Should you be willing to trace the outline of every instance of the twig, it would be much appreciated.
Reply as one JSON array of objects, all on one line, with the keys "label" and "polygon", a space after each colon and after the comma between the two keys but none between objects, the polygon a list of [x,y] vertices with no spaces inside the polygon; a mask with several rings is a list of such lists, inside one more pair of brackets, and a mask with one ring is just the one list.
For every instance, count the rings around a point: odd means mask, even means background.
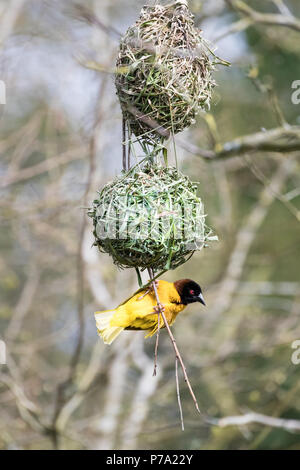
[{"label": "twig", "polygon": [[253,76],[251,69],[248,76],[253,83],[253,84],[258,91],[263,94],[266,94],[273,110],[278,124],[284,128],[288,127],[289,125],[285,117],[280,105],[278,97],[275,91],[273,86],[272,81],[268,80],[268,82],[266,83],[260,79],[255,68]]},{"label": "twig", "polygon": [[37,290],[40,278],[40,274],[36,267],[36,266],[33,262],[28,268],[28,278],[25,284],[17,304],[14,309],[14,313],[11,318],[10,322],[6,330],[5,335],[6,340],[11,342],[15,340],[18,336],[22,327],[23,321],[26,316],[30,310],[35,294]]},{"label": "twig", "polygon": [[126,122],[123,116],[122,121],[122,158],[122,162],[123,170],[125,173],[127,169],[126,154]]},{"label": "twig", "polygon": [[169,325],[167,320],[163,311],[160,312],[162,316],[169,335],[172,342],[176,357],[179,361],[184,375],[185,382],[186,382],[193,400],[196,408],[199,413],[201,414],[197,400],[194,393],[188,377],[184,363],[177,346],[176,342]]},{"label": "twig", "polygon": [[24,181],[32,178],[59,167],[59,166],[66,165],[71,162],[77,160],[82,159],[86,157],[85,151],[85,147],[76,145],[76,148],[72,148],[58,155],[53,157],[49,160],[45,160],[39,163],[34,165],[27,168],[21,169],[17,172],[13,174],[4,176],[0,184],[0,188],[4,188],[10,185]]},{"label": "twig", "polygon": [[158,352],[159,341],[160,323],[160,314],[158,314],[158,328],[156,337],[155,350],[155,356],[154,365],[153,376],[156,376],[157,374],[157,370]]},{"label": "twig", "polygon": [[27,397],[25,391],[23,387],[23,381],[21,377],[17,366],[14,361],[13,357],[8,353],[7,361],[7,365],[10,376],[5,374],[1,374],[1,378],[0,382],[6,385],[14,396],[17,407],[21,417],[25,423],[29,425],[32,429],[38,432],[47,432],[47,425],[42,422],[41,409],[32,401]]},{"label": "twig", "polygon": [[90,9],[83,6],[84,5],[77,4],[79,5],[75,5],[74,9],[77,16],[79,20],[83,20],[90,24],[90,25],[94,25],[98,27],[103,31],[110,37],[115,40],[118,41],[122,35],[120,31],[119,31],[115,28],[113,26],[104,24]]},{"label": "twig", "polygon": [[[153,289],[156,297],[158,310],[158,322],[155,348],[155,352],[154,367],[153,376],[156,376],[157,367],[158,349],[159,342],[160,322],[160,314],[162,312],[165,325],[167,324],[166,318],[164,316],[163,311],[159,298],[156,285],[154,279],[152,282]],[[183,432],[184,430],[184,424],[182,406],[180,394],[179,380],[178,375],[178,357],[176,354],[175,363],[175,371],[176,387],[178,403],[180,414],[181,426]],[[148,272],[151,280],[154,276],[153,270],[149,268]]]},{"label": "twig", "polygon": [[148,129],[153,129],[161,136],[167,139],[170,137],[170,131],[159,124],[157,122],[147,115],[141,112],[134,106],[127,106],[127,110],[139,121],[140,121],[145,124],[150,128]]},{"label": "twig", "polygon": [[81,403],[85,398],[85,394],[89,389],[94,381],[99,369],[100,360],[101,358],[99,344],[97,343],[92,352],[88,366],[86,368],[85,372],[81,378],[76,391],[70,399],[63,405],[57,418],[56,429],[61,433],[64,431],[69,420],[72,415]]},{"label": "twig", "polygon": [[180,412],[180,416],[182,431],[184,431],[185,430],[184,423],[182,407],[180,394],[180,390],[178,372],[178,360],[176,356],[175,364],[175,368],[176,386],[177,394],[178,404]]},{"label": "twig", "polygon": [[[131,147],[130,136],[129,138],[129,142],[127,152],[127,166],[128,170],[130,169],[131,165]],[[129,136],[129,131],[127,128],[127,130]]]},{"label": "twig", "polygon": [[246,413],[248,414],[237,416],[230,416],[219,419],[215,419],[211,418],[207,420],[210,424],[215,425],[220,427],[235,426],[240,426],[247,425],[252,423],[256,423],[272,427],[284,429],[288,431],[300,431],[300,420],[288,419],[277,418],[253,412]]},{"label": "twig", "polygon": [[232,34],[239,33],[247,29],[252,23],[250,19],[248,18],[243,18],[229,25],[229,26],[225,28],[213,38],[213,42],[216,43],[220,41],[226,37]]},{"label": "twig", "polygon": [[[170,327],[166,317],[164,311],[161,307],[160,301],[158,295],[155,283],[153,281],[153,287],[157,302],[157,305],[164,322],[165,327],[166,327],[173,346],[176,358],[179,362],[181,366],[184,375],[184,379],[188,387],[190,393],[194,402],[194,404],[198,412],[201,414],[197,400],[194,393],[188,377],[184,363],[176,343],[176,341],[173,335]],[[152,282],[153,280],[153,272],[152,274]],[[149,275],[151,271],[152,270],[150,270]]]},{"label": "twig", "polygon": [[237,11],[244,16],[251,20],[251,24],[261,24],[273,26],[277,26],[286,27],[296,31],[300,32],[300,20],[294,16],[290,14],[285,14],[263,13],[259,12],[251,8],[251,7],[241,0],[226,0],[226,3],[233,9]]},{"label": "twig", "polygon": [[283,1],[284,0],[271,0],[275,5],[280,13],[287,16],[293,16],[291,12],[287,6]]},{"label": "twig", "polygon": [[203,149],[187,142],[178,141],[178,145],[187,151],[201,157],[209,160],[220,159],[224,159],[239,155],[239,156],[252,151],[269,152],[279,153],[283,154],[300,150],[300,126],[287,126],[275,128],[239,137],[231,141],[223,144],[219,144],[214,150]]},{"label": "twig", "polygon": [[[158,350],[159,343],[160,325],[160,309],[159,309],[158,316],[158,322],[156,338],[155,351],[154,365],[153,376],[157,376],[157,370]],[[154,278],[154,274],[152,269],[150,267],[148,270],[149,276],[152,281],[152,285],[156,298],[157,302],[157,306],[158,308],[161,306],[160,302]]]},{"label": "twig", "polygon": [[246,154],[245,159],[247,163],[247,164],[251,171],[256,177],[265,187],[269,186],[271,192],[273,191],[274,195],[288,210],[296,219],[299,223],[300,219],[300,210],[288,200],[287,200],[285,196],[280,193],[278,193],[274,192],[271,185],[269,180],[264,174],[262,170],[249,158],[248,158]]}]

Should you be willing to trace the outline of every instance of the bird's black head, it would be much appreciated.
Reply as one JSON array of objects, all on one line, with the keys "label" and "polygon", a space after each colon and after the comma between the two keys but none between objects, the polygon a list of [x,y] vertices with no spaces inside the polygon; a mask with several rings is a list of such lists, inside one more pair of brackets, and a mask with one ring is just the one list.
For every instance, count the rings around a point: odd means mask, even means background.
[{"label": "bird's black head", "polygon": [[181,279],[183,280],[179,280],[174,283],[176,289],[181,299],[182,304],[186,305],[191,303],[198,302],[203,303],[201,304],[206,305],[203,297],[201,287],[195,282],[189,279]]}]

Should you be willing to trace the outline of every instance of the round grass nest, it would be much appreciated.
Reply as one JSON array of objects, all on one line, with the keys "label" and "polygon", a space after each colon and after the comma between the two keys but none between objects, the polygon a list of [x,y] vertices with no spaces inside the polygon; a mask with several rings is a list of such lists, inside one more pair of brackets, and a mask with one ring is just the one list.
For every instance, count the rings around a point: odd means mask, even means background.
[{"label": "round grass nest", "polygon": [[215,85],[212,75],[215,63],[215,56],[202,36],[201,31],[194,26],[193,16],[188,9],[186,1],[182,0],[173,3],[167,6],[158,5],[152,6],[146,6],[142,9],[140,17],[134,25],[128,29],[120,44],[120,50],[117,62],[116,87],[123,114],[129,128],[137,137],[142,136],[146,139],[156,141],[166,138],[172,133],[176,134],[192,124],[197,114],[200,110],[209,108],[212,90]]},{"label": "round grass nest", "polygon": [[117,178],[104,187],[88,212],[89,216],[93,219],[95,242],[100,251],[111,255],[115,264],[122,268],[151,268],[156,272],[163,270],[173,269],[184,263],[196,250],[200,250],[206,245],[208,241],[216,239],[205,225],[205,216],[202,201],[197,195],[197,184],[193,183],[175,168],[171,167],[167,168],[147,163],[144,167],[135,167],[124,175]]}]

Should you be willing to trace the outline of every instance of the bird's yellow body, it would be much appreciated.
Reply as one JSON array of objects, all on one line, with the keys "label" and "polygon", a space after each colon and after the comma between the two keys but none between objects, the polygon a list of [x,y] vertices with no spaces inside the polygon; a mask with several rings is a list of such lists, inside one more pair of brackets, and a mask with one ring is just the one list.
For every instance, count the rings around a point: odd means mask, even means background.
[{"label": "bird's yellow body", "polygon": [[[145,289],[140,291],[115,309],[102,312],[96,312],[95,315],[98,332],[106,344],[111,344],[118,335],[124,330],[149,330],[147,337],[151,336],[156,333],[158,326],[158,314],[153,310],[157,305],[156,297],[153,290],[148,291]],[[164,307],[165,316],[169,325],[173,324],[177,316],[186,306],[181,301],[180,295],[176,289],[174,284],[163,280],[159,280],[157,290],[160,302]],[[162,316],[160,314],[160,329],[165,327]]]}]

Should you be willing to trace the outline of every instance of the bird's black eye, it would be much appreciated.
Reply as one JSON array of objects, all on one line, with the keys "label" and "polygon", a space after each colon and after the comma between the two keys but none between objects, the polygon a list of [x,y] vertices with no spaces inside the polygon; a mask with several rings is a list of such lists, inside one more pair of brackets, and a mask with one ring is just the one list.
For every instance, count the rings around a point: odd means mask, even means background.
[{"label": "bird's black eye", "polygon": [[194,290],[190,290],[190,294],[193,296],[195,294]]}]

